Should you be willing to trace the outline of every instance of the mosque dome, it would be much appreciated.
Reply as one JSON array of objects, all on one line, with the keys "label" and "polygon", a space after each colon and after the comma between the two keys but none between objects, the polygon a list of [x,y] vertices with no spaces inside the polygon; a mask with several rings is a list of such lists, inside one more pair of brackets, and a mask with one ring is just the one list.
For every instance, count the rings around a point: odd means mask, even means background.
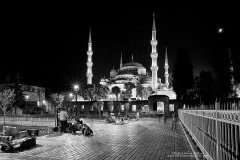
[{"label": "mosque dome", "polygon": [[114,78],[114,80],[117,84],[117,82],[122,83],[125,81],[134,81],[138,79],[137,77],[140,75],[144,75],[146,71],[146,68],[141,64],[137,62],[132,61],[127,63],[126,63],[122,65],[122,66],[118,71],[117,75]]}]

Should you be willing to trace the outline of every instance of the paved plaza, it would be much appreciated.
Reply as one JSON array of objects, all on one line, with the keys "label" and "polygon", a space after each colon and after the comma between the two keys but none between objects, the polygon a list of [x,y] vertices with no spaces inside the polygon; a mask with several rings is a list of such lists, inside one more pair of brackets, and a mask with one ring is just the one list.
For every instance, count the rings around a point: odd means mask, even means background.
[{"label": "paved plaza", "polygon": [[165,123],[162,118],[144,118],[136,121],[131,121],[127,124],[122,125],[108,124],[102,122],[90,120],[86,120],[86,123],[91,127],[94,132],[94,135],[89,137],[81,135],[72,135],[68,133],[62,134],[54,134],[37,137],[37,146],[28,150],[15,151],[12,153],[5,153],[0,150],[0,159],[3,160],[44,160],[87,160],[93,159],[100,160],[105,159],[110,160],[117,159],[115,160],[135,159],[139,160],[143,159],[178,160],[184,160],[195,159],[191,149],[185,136],[180,123],[177,123],[176,130],[171,129],[172,122],[169,118]]}]

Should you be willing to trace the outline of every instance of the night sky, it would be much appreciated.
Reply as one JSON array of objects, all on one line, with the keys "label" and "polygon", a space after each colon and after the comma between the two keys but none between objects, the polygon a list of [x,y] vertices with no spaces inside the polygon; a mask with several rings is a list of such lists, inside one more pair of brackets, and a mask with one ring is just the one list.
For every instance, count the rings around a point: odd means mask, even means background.
[{"label": "night sky", "polygon": [[[185,46],[194,66],[194,74],[196,75],[202,70],[216,69],[228,56],[228,49],[230,46],[234,63],[234,67],[236,72],[240,73],[239,43],[239,12],[236,5],[206,6],[194,6],[188,7],[156,5],[153,7],[137,7],[117,8],[117,3],[115,7],[85,6],[74,6],[34,5],[30,7],[24,6],[7,7],[7,11],[3,13],[2,25],[4,29],[1,29],[2,35],[2,45],[0,69],[1,83],[5,83],[5,75],[17,72],[21,73],[21,82],[32,85],[38,85],[47,88],[50,92],[54,92],[64,90],[77,80],[86,85],[86,67],[89,26],[92,31],[93,53],[93,82],[97,84],[102,76],[109,77],[109,73],[112,68],[119,69],[121,51],[123,56],[123,63],[129,62],[133,53],[134,60],[142,64],[150,71],[151,61],[150,55],[151,51],[151,45],[150,45],[152,25],[152,16],[154,11],[156,24],[159,56],[158,61],[159,69],[158,74],[163,80],[164,70],[164,61],[165,49],[166,45],[168,49],[169,66],[170,64],[169,72],[171,72],[176,59],[177,51],[177,47]],[[217,33],[218,27],[223,27],[225,31],[221,34]]]}]

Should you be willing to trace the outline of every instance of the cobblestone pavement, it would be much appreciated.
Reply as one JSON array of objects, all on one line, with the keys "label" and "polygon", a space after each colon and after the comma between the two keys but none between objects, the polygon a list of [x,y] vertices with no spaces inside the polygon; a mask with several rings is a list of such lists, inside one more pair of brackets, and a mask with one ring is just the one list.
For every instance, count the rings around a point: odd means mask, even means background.
[{"label": "cobblestone pavement", "polygon": [[77,135],[72,135],[68,133],[62,134],[55,134],[42,136],[37,138],[37,146],[33,148],[21,151],[17,151],[10,153],[0,152],[0,160],[10,160],[8,159],[17,160],[15,159],[24,160],[66,160],[71,159],[78,160],[82,159],[87,160],[93,159],[100,160],[104,159],[109,160],[117,159],[115,160],[133,159],[142,160],[140,159],[182,160],[195,159],[179,123],[177,123],[176,130],[172,130],[171,126],[172,124],[171,119],[164,123],[163,119],[144,118],[137,121],[132,121],[127,124],[121,125],[107,124],[96,121],[86,121],[89,126],[91,127],[94,132],[93,136],[88,137],[81,134]]}]

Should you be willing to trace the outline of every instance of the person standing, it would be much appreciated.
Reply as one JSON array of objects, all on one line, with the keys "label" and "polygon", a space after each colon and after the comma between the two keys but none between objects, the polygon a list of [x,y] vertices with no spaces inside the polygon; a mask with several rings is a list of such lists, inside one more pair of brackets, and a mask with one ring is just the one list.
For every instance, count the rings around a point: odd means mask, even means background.
[{"label": "person standing", "polygon": [[64,108],[63,108],[59,114],[59,117],[61,125],[61,134],[62,132],[66,133],[67,121],[68,115]]},{"label": "person standing", "polygon": [[177,120],[177,115],[174,111],[172,123],[172,130],[176,130]]}]

